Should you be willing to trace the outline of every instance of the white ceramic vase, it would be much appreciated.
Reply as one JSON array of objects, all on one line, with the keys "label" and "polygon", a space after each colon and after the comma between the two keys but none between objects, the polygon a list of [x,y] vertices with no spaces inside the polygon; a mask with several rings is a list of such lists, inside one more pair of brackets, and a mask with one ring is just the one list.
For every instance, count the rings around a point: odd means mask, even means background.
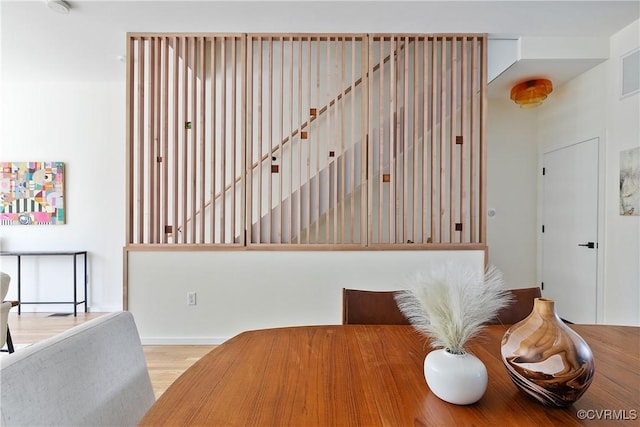
[{"label": "white ceramic vase", "polygon": [[424,373],[426,381],[431,391],[441,399],[447,402],[460,405],[467,405],[477,402],[482,397],[486,390],[488,378],[486,368],[482,361],[472,354],[451,354],[444,349],[432,350],[426,357],[424,364]]}]

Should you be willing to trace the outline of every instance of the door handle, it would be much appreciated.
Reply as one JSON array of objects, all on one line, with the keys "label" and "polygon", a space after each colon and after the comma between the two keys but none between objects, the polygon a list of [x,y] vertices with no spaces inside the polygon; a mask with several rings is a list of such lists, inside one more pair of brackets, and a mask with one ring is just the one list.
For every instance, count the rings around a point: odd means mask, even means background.
[{"label": "door handle", "polygon": [[590,248],[592,249],[596,247],[596,244],[593,242],[588,242],[584,244],[578,244],[578,246],[580,246]]}]

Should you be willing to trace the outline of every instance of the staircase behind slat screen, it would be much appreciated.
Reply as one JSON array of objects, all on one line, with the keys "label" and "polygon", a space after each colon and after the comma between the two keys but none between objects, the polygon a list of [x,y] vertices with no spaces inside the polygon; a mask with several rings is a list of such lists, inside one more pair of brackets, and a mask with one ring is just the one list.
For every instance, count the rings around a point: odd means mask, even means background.
[{"label": "staircase behind slat screen", "polygon": [[128,35],[127,74],[127,247],[218,247],[361,249],[452,247],[475,248],[485,245],[485,195],[486,39],[484,35],[448,34],[423,35],[359,34],[133,34]]}]

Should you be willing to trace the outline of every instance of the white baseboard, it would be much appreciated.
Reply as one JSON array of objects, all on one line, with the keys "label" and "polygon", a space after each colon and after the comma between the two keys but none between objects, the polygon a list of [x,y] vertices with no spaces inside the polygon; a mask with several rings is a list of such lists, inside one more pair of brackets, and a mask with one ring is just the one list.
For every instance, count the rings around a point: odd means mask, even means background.
[{"label": "white baseboard", "polygon": [[231,337],[141,337],[142,345],[218,345],[223,343]]},{"label": "white baseboard", "polygon": [[98,313],[102,312],[106,313],[111,312],[117,312],[122,311],[122,307],[120,306],[89,306],[88,308],[89,312]]},{"label": "white baseboard", "polygon": [[[68,304],[60,305],[26,304],[21,306],[21,312],[26,313],[73,313],[73,306]],[[123,311],[120,306],[89,306],[87,311],[94,313],[103,313]],[[84,312],[84,305],[79,305],[77,309],[78,314]],[[17,312],[16,307],[11,312]]]}]

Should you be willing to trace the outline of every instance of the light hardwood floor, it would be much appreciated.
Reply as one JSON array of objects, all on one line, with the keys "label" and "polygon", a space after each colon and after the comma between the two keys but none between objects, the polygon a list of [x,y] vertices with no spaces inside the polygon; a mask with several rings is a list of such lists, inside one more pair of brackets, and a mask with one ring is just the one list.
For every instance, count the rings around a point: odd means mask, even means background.
[{"label": "light hardwood floor", "polygon": [[[143,347],[154,392],[157,398],[190,366],[215,347],[214,345],[145,345]],[[51,316],[52,313],[23,313],[19,316],[12,311],[9,318],[9,325],[13,341],[17,351],[23,347],[60,333],[72,327],[105,314],[106,313],[78,313],[77,318],[72,315],[64,316]]]}]

